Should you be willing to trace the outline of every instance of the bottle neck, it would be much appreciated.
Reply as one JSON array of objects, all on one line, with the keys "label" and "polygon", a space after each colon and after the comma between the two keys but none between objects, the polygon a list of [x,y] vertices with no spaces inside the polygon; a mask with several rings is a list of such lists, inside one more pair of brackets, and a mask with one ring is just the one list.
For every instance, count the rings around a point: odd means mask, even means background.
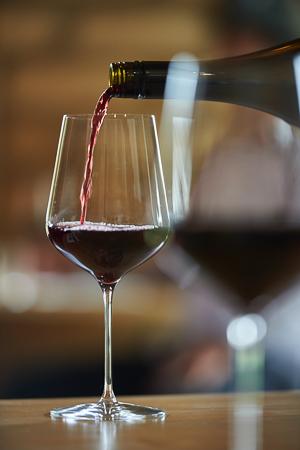
[{"label": "bottle neck", "polygon": [[139,98],[160,99],[164,98],[164,90],[169,66],[169,62],[165,61],[161,62],[155,61],[136,61],[132,62],[119,62],[110,64],[109,73],[109,84],[113,91],[113,97],[130,98]]},{"label": "bottle neck", "polygon": [[109,73],[109,84],[113,91],[113,97],[130,98],[138,98],[140,94],[142,79],[143,75],[142,68],[142,63],[138,61],[133,62],[119,62],[110,64]]}]

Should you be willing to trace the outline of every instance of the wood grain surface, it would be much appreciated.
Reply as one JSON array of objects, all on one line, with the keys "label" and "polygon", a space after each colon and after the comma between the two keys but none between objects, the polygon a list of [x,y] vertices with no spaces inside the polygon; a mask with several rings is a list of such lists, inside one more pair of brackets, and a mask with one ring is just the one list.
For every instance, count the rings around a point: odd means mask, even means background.
[{"label": "wood grain surface", "polygon": [[292,392],[259,394],[253,395],[178,395],[170,396],[136,397],[127,398],[127,401],[164,408],[168,414],[165,421],[130,424],[115,422],[94,423],[90,422],[69,423],[51,420],[48,414],[49,410],[54,407],[67,406],[92,400],[88,399],[14,400],[0,400],[0,450],[46,450],[50,449],[79,450],[124,450],[177,449],[184,450],[205,449],[258,450],[263,449],[300,450],[300,392]]}]

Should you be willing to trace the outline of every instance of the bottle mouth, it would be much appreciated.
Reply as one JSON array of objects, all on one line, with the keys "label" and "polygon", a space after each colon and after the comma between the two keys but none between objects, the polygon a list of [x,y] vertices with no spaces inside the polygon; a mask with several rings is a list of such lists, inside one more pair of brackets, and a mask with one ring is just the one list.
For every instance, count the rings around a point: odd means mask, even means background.
[{"label": "bottle mouth", "polygon": [[109,71],[109,85],[113,90],[113,96],[118,97],[137,98],[141,95],[140,91],[141,71],[140,63],[137,61],[133,62],[115,62],[110,64]]},{"label": "bottle mouth", "polygon": [[111,63],[109,69],[109,83],[110,87],[115,87],[122,86],[126,81],[126,68],[124,67],[126,63],[119,62],[117,63]]}]

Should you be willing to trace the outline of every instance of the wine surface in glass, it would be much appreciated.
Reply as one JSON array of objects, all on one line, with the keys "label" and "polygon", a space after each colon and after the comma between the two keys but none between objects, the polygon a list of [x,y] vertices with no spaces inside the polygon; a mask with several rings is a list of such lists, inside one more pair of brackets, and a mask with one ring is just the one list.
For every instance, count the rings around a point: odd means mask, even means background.
[{"label": "wine surface in glass", "polygon": [[183,249],[197,262],[226,286],[236,293],[245,304],[249,305],[254,298],[266,294],[276,294],[288,286],[288,284],[300,275],[300,228],[289,228],[288,226],[240,229],[232,227],[222,228],[211,227],[203,228],[191,226],[182,226],[176,230],[176,240]]},{"label": "wine surface in glass", "polygon": [[51,241],[57,249],[61,251],[68,259],[82,268],[92,273],[100,283],[107,284],[114,284],[127,272],[147,260],[152,256],[162,247],[166,240],[169,232],[166,228],[150,225],[112,225],[101,223],[86,222],[82,224],[79,222],[61,222],[54,225],[48,225],[48,234]]}]

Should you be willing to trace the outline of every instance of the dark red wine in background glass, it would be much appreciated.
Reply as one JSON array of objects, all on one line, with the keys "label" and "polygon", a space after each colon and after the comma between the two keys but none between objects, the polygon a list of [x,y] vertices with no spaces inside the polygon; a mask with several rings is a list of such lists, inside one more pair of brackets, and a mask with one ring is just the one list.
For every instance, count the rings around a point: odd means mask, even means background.
[{"label": "dark red wine in background glass", "polygon": [[96,144],[97,136],[99,132],[103,122],[104,118],[107,113],[108,104],[112,97],[113,91],[110,87],[103,92],[98,101],[95,108],[92,119],[91,124],[91,131],[89,144],[87,150],[87,158],[85,168],[84,177],[82,185],[80,194],[81,210],[80,223],[82,224],[85,222],[87,213],[88,201],[91,195],[92,187],[93,158],[94,149]]},{"label": "dark red wine in background glass", "polygon": [[166,228],[149,225],[109,225],[102,223],[96,223],[86,222],[82,224],[79,222],[62,222],[54,225],[48,225],[48,235],[50,240],[59,251],[71,261],[94,275],[100,283],[107,284],[114,284],[128,271],[144,262],[152,256],[162,247],[166,240],[169,232]]},{"label": "dark red wine in background glass", "polygon": [[252,301],[260,296],[269,294],[271,298],[287,287],[289,283],[299,277],[300,271],[300,229],[290,227],[283,225],[266,227],[242,228],[232,226],[218,227],[214,225],[206,226],[187,225],[179,227],[176,231],[176,241],[195,261],[236,294],[246,306],[251,306]]}]

